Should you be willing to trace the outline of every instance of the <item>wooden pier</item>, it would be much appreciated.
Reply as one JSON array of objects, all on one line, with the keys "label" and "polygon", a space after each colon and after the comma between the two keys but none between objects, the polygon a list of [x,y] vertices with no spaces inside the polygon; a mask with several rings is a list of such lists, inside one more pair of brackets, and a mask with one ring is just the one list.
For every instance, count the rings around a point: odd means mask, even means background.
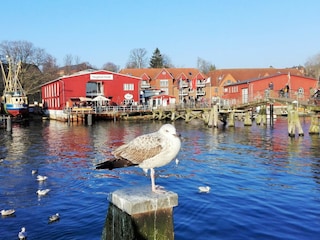
[{"label": "wooden pier", "polygon": [[[223,125],[230,127],[235,127],[235,120],[240,120],[244,122],[244,126],[251,126],[254,119],[258,125],[274,124],[274,116],[278,114],[288,116],[288,136],[294,137],[296,131],[300,137],[304,135],[299,122],[300,110],[307,112],[310,116],[315,115],[309,131],[312,134],[319,134],[319,120],[320,106],[310,104],[306,101],[298,101],[294,99],[284,98],[267,98],[231,106],[221,106],[217,104],[210,106],[184,106],[178,105],[154,108],[149,106],[132,106],[128,107],[116,106],[106,106],[98,108],[69,108],[65,110],[62,120],[69,123],[76,122],[81,122],[92,125],[95,120],[111,120],[115,121],[124,120],[148,120],[171,121],[182,120],[188,123],[194,120],[199,120],[209,127],[217,127],[221,121]],[[286,110],[276,113],[277,108],[275,106],[280,104]]]}]

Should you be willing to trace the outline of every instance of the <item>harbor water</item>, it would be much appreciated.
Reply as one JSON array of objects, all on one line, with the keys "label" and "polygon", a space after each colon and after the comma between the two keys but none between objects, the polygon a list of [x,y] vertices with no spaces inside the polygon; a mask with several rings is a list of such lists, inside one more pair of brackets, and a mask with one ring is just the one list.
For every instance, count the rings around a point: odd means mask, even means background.
[{"label": "harbor water", "polygon": [[[301,119],[305,136],[292,138],[288,137],[287,118],[278,118],[273,127],[254,125],[245,128],[242,122],[237,122],[235,128],[209,128],[197,121],[187,123],[178,120],[174,124],[181,135],[182,147],[176,161],[156,170],[156,183],[179,195],[179,205],[173,209],[175,239],[320,239],[320,139],[318,135],[309,136],[310,118]],[[121,188],[142,186],[150,187],[150,179],[140,168],[134,167],[111,170],[96,170],[95,165],[111,156],[112,150],[139,135],[157,130],[163,123],[158,121],[130,122],[110,122],[101,121],[89,126],[51,121],[35,121],[25,125],[13,125],[12,133],[0,129],[0,209],[16,209],[15,215],[7,217],[0,217],[0,240],[16,239],[21,228],[25,226],[29,239],[81,240],[101,239],[109,203],[107,199],[109,193]],[[56,213],[60,213],[60,220],[49,224],[48,217]],[[198,186],[210,186],[210,193],[199,193]],[[40,189],[51,189],[47,195],[39,197],[36,192]],[[37,174],[47,176],[47,180],[38,182]],[[31,174],[36,168],[39,173]]]}]

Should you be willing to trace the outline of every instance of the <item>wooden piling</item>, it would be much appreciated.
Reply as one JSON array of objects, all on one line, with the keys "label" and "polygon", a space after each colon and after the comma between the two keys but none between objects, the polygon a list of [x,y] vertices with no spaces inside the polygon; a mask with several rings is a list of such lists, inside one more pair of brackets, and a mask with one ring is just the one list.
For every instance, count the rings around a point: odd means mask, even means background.
[{"label": "wooden piling", "polygon": [[234,118],[235,114],[234,110],[229,113],[228,122],[228,127],[235,127],[235,119]]},{"label": "wooden piling", "polygon": [[259,114],[257,114],[255,120],[257,125],[260,125],[262,121],[262,116]]},{"label": "wooden piling", "polygon": [[92,124],[92,114],[88,114],[87,118],[87,122],[88,126],[91,126]]},{"label": "wooden piling", "polygon": [[218,110],[218,106],[215,104],[213,107],[213,126],[217,128],[218,126],[218,118],[219,114]]},{"label": "wooden piling", "polygon": [[303,130],[301,126],[298,112],[295,108],[294,110],[292,106],[288,112],[288,136],[291,137],[295,137],[295,132],[297,128],[298,134],[300,136],[304,136]]},{"label": "wooden piling", "polygon": [[246,111],[245,113],[244,126],[252,126],[252,121],[251,116],[249,112],[250,111]]},{"label": "wooden piling", "polygon": [[274,108],[273,104],[270,104],[270,112],[269,110],[270,114],[270,119],[269,117],[270,121],[270,125],[273,126],[274,124]]},{"label": "wooden piling", "polygon": [[171,121],[175,121],[175,110],[172,110],[171,117]]},{"label": "wooden piling", "polygon": [[215,109],[211,108],[209,113],[208,120],[208,127],[212,127],[214,123],[214,110]]},{"label": "wooden piling", "polygon": [[145,239],[174,240],[173,214],[173,207],[178,206],[178,196],[176,193],[168,191],[160,194],[153,193],[149,186],[147,187],[131,188],[118,190],[110,194],[109,199],[110,202],[104,230],[103,229],[102,239]]},{"label": "wooden piling", "polygon": [[318,134],[320,133],[320,129],[319,116],[317,115],[313,115],[315,116],[311,116],[311,122],[309,130],[309,134],[313,135],[314,134]]},{"label": "wooden piling", "polygon": [[266,125],[267,121],[267,115],[266,106],[261,106],[257,116],[256,119],[256,124],[259,125]]},{"label": "wooden piling", "polygon": [[10,115],[7,116],[6,125],[6,130],[9,132],[13,131],[12,130],[12,120],[10,116]]}]

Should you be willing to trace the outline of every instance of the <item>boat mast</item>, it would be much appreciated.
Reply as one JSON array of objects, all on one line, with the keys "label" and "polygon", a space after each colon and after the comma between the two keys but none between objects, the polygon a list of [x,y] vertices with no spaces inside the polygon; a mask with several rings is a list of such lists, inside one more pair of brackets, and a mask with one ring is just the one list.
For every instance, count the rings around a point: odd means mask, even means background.
[{"label": "boat mast", "polygon": [[21,62],[20,62],[16,65],[12,63],[12,60],[8,57],[7,56],[8,68],[8,72],[7,77],[2,63],[0,60],[0,63],[2,71],[2,75],[4,83],[4,94],[20,94],[24,95],[24,92],[21,84],[18,78],[19,73],[21,69]]}]

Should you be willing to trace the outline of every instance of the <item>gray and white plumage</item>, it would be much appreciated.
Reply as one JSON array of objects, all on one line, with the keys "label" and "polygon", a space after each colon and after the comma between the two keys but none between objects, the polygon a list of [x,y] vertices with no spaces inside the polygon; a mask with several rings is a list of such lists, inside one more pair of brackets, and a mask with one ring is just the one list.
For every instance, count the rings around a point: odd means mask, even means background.
[{"label": "gray and white plumage", "polygon": [[48,177],[47,176],[39,175],[37,177],[37,181],[43,181],[47,180]]},{"label": "gray and white plumage", "polygon": [[43,196],[47,194],[50,190],[51,189],[46,189],[40,190],[40,189],[36,191],[38,192],[36,192],[39,196]]},{"label": "gray and white plumage", "polygon": [[19,240],[26,240],[27,238],[27,233],[25,227],[22,227],[20,233],[19,231],[18,236]]},{"label": "gray and white plumage", "polygon": [[211,188],[208,186],[202,186],[198,187],[200,193],[209,193]]},{"label": "gray and white plumage", "polygon": [[59,220],[60,218],[60,217],[59,213],[57,213],[49,217],[49,223],[51,223]]},{"label": "gray and white plumage", "polygon": [[151,183],[152,187],[152,191],[156,192],[154,180],[154,168],[161,167],[171,162],[177,155],[180,150],[181,142],[175,128],[172,124],[165,124],[156,132],[151,133],[143,135],[137,137],[131,141],[119,147],[112,152],[114,158],[101,163],[96,166],[97,169],[110,169],[132,166],[136,165],[145,170],[150,169]]},{"label": "gray and white plumage", "polygon": [[9,216],[14,214],[15,212],[15,210],[13,209],[6,209],[8,210],[3,209],[2,211],[1,209],[1,215],[4,216]]}]

